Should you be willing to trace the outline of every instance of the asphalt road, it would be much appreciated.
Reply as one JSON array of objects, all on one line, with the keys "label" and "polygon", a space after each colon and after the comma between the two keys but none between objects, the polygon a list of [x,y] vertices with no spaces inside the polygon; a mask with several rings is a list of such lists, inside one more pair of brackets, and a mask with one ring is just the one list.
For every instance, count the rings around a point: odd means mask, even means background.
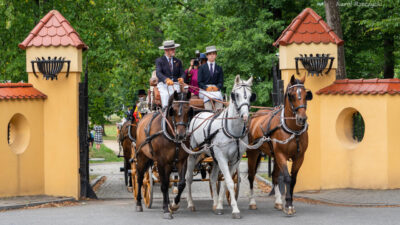
[{"label": "asphalt road", "polygon": [[295,203],[297,214],[293,217],[287,217],[280,211],[273,210],[273,199],[266,197],[258,197],[258,210],[249,210],[247,207],[247,198],[240,198],[239,205],[243,219],[235,220],[231,219],[231,212],[230,207],[226,206],[224,211],[225,215],[214,215],[211,209],[212,200],[199,200],[195,201],[197,212],[190,212],[186,207],[185,199],[182,204],[183,207],[175,214],[173,220],[166,220],[162,219],[161,205],[161,199],[155,200],[153,209],[145,209],[142,213],[135,212],[135,205],[132,199],[104,200],[90,201],[81,203],[77,206],[64,207],[58,208],[47,208],[23,210],[13,210],[0,213],[0,224],[11,225],[23,224],[24,225],[45,225],[64,224],[85,225],[94,224],[98,225],[105,224],[110,225],[125,224],[174,224],[178,225],[213,224],[271,224],[275,225],[284,224],[312,224],[325,225],[341,224],[339,225],[350,224],[354,225],[359,224],[365,225],[374,224],[400,224],[400,208],[370,208],[340,207],[320,205],[305,204],[299,202]]}]

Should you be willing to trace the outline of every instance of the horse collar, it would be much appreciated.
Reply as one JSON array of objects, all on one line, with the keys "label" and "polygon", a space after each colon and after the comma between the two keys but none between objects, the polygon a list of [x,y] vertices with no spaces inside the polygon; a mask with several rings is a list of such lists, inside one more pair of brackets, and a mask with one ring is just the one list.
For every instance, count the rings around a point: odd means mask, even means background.
[{"label": "horse collar", "polygon": [[242,133],[240,136],[236,136],[229,132],[231,131],[228,130],[227,123],[227,112],[229,111],[226,111],[225,116],[226,117],[222,119],[222,128],[223,132],[227,137],[232,138],[237,140],[243,138],[247,134],[247,130],[245,125],[243,128]]},{"label": "horse collar", "polygon": [[287,126],[285,122],[285,118],[284,113],[285,109],[281,110],[281,124],[283,128],[287,133],[294,134],[297,136],[298,136],[305,132],[308,128],[308,124],[307,122],[303,125],[303,129],[299,130],[300,131],[293,130],[288,127]]}]

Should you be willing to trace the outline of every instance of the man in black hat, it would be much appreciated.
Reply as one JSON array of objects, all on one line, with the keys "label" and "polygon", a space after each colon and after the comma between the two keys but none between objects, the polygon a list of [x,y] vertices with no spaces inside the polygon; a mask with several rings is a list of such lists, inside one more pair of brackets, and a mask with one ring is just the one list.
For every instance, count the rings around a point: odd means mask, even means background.
[{"label": "man in black hat", "polygon": [[136,107],[133,113],[133,115],[137,123],[144,115],[145,115],[150,112],[148,105],[148,102],[146,98],[146,91],[142,89],[138,90],[138,101],[136,105]]},{"label": "man in black hat", "polygon": [[184,83],[184,72],[183,68],[182,63],[179,59],[174,57],[175,55],[175,49],[181,45],[175,44],[174,40],[163,41],[163,46],[160,46],[159,49],[164,50],[165,55],[155,60],[156,66],[156,75],[159,82],[157,86],[160,92],[160,95],[163,108],[167,106],[169,98],[174,92],[174,90],[180,92],[180,86],[175,82]]},{"label": "man in black hat", "polygon": [[[223,95],[222,97],[221,89],[223,86],[224,79],[223,75],[223,71],[221,67],[214,62],[217,56],[217,50],[215,46],[207,46],[206,49],[206,56],[208,60],[207,63],[203,64],[199,69],[198,74],[198,84],[201,89],[204,89],[200,93],[199,97],[204,99],[204,105],[205,109],[209,110],[213,110],[212,104],[209,98],[215,99],[221,101],[223,100]],[[223,108],[223,103],[214,101],[215,109],[218,110]]]}]

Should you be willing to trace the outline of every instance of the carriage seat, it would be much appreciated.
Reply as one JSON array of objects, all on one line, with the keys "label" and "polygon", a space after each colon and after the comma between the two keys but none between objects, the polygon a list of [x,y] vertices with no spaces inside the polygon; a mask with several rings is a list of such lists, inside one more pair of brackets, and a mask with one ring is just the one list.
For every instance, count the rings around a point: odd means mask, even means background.
[{"label": "carriage seat", "polygon": [[191,106],[199,108],[204,109],[204,103],[203,99],[199,98],[200,97],[193,95],[195,96],[192,96],[189,102],[189,103]]}]

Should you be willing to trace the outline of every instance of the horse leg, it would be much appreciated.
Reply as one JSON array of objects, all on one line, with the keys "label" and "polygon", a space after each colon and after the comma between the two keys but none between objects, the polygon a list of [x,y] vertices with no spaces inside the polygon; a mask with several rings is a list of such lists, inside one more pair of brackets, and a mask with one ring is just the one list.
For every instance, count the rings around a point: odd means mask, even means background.
[{"label": "horse leg", "polygon": [[[283,210],[283,206],[282,199],[281,190],[280,186],[283,181],[280,181],[279,177],[280,175],[281,174],[277,163],[274,163],[274,166],[272,175],[272,179],[273,187],[275,198],[275,203],[274,208],[278,210]],[[282,177],[283,179],[283,176]]]},{"label": "horse leg", "polygon": [[175,211],[179,209],[179,204],[181,196],[182,193],[186,185],[186,183],[185,176],[187,167],[186,162],[187,162],[185,159],[184,161],[180,161],[177,166],[178,170],[179,178],[178,187],[178,191],[177,195],[174,200],[174,201],[171,206],[172,211]]},{"label": "horse leg", "polygon": [[[218,158],[219,167],[223,174],[226,186],[227,187],[231,197],[232,217],[232,218],[237,219],[241,218],[240,214],[240,210],[238,209],[237,202],[235,196],[234,184],[228,163],[225,158],[221,157]],[[232,170],[235,170],[237,166],[238,166],[240,161],[239,162],[235,164],[232,168]],[[217,210],[220,205],[218,203]],[[222,205],[221,203],[221,207],[222,209]]]},{"label": "horse leg", "polygon": [[302,164],[304,159],[304,154],[303,156],[295,158],[293,161],[291,173],[290,193],[291,198],[289,203],[292,208],[292,213],[294,214],[296,213],[295,209],[293,205],[293,193],[294,189],[297,179],[298,172]]},{"label": "horse leg", "polygon": [[219,194],[217,186],[218,181],[219,177],[219,171],[220,171],[217,163],[215,162],[213,162],[212,170],[211,171],[210,176],[210,180],[212,192],[213,202],[213,209],[214,213],[218,215],[222,215],[223,213],[222,207],[221,209],[217,209],[218,201],[218,196]]},{"label": "horse leg", "polygon": [[136,169],[137,176],[138,190],[136,198],[137,199],[136,210],[138,212],[142,212],[143,210],[141,200],[142,200],[141,191],[143,183],[144,175],[149,163],[148,162],[149,160],[142,154],[138,154]]},{"label": "horse leg", "polygon": [[195,207],[193,203],[191,188],[191,187],[193,180],[193,172],[195,167],[196,161],[196,157],[192,155],[189,155],[187,161],[187,167],[186,180],[186,184],[188,187],[187,202],[188,206],[187,206],[191,211],[195,211]]},{"label": "horse leg", "polygon": [[[127,166],[126,170],[127,168],[128,172],[127,170],[128,173],[130,169],[131,171],[131,163],[129,162],[129,158],[127,159],[128,158],[124,158],[125,162]],[[129,175],[128,178],[128,188],[132,188],[132,176],[128,174]]]},{"label": "horse leg", "polygon": [[254,151],[247,151],[248,165],[248,178],[250,186],[249,206],[249,209],[253,210],[257,209],[256,202],[254,196],[254,188],[253,190],[254,184],[254,179],[256,174],[257,168],[261,158],[261,154],[257,151],[253,150]]},{"label": "horse leg", "polygon": [[171,219],[173,218],[171,213],[169,210],[169,205],[170,201],[169,200],[169,194],[168,192],[170,181],[171,168],[170,165],[162,165],[158,164],[157,168],[158,168],[161,184],[161,190],[163,194],[163,214],[164,212],[163,218],[166,219]]},{"label": "horse leg", "polygon": [[[292,198],[290,188],[292,180],[287,166],[287,158],[280,152],[276,152],[276,161],[278,164],[280,171],[283,172],[283,183],[284,181],[286,191],[285,196],[285,206],[283,209],[284,213],[289,216],[294,214],[292,203]],[[278,180],[278,184],[280,183]]]}]

